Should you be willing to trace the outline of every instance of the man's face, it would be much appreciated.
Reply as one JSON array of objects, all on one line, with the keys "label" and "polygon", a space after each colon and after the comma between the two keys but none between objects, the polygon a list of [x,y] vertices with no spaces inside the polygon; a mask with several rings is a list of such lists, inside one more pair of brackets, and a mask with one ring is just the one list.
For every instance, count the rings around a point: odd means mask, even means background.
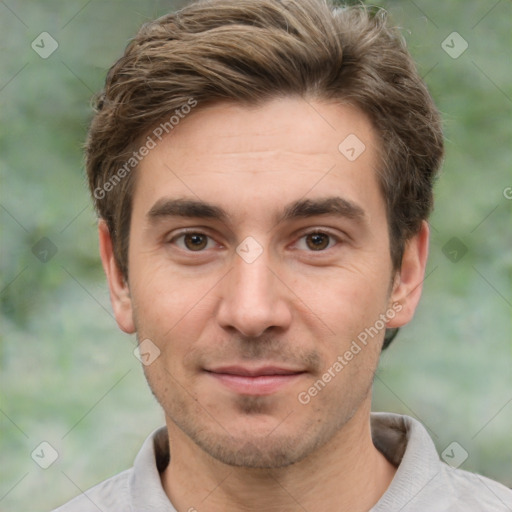
[{"label": "man's face", "polygon": [[[366,117],[353,107],[292,99],[273,100],[256,109],[222,103],[193,113],[152,149],[139,166],[134,196],[129,251],[129,307],[117,317],[124,330],[136,329],[139,341],[149,339],[161,353],[145,370],[148,382],[165,411],[170,426],[175,425],[207,453],[228,464],[258,467],[279,467],[299,461],[337,435],[358,410],[369,407],[371,385],[383,338],[382,317],[393,307],[392,272],[385,204],[377,182],[376,138]],[[363,344],[357,337],[371,327],[373,335]],[[348,147],[339,145],[350,135]]]}]

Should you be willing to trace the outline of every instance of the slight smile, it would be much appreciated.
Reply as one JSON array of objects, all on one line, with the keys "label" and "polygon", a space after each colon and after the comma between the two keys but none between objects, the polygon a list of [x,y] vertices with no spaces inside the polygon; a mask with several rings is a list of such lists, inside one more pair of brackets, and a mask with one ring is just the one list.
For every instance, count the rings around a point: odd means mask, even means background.
[{"label": "slight smile", "polygon": [[270,395],[289,383],[293,382],[307,372],[303,370],[288,369],[275,366],[266,366],[252,369],[240,366],[226,366],[204,371],[212,377],[230,390],[240,394],[251,395]]}]

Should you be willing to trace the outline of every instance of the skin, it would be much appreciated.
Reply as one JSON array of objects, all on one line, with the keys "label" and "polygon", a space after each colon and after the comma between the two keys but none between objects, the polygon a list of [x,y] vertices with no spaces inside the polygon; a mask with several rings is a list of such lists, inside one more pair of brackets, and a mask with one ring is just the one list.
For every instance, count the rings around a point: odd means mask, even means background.
[{"label": "skin", "polygon": [[[386,327],[401,327],[411,319],[420,297],[428,249],[428,225],[424,222],[419,233],[407,242],[401,268],[393,272],[384,199],[376,179],[377,139],[369,120],[353,106],[282,97],[252,108],[222,102],[192,113],[155,147],[139,166],[133,204],[129,251],[129,278],[126,282],[115,263],[108,229],[103,221],[99,222],[100,248],[117,323],[124,332],[137,334],[139,340],[151,339],[161,354],[144,369],[150,387],[164,409],[169,435],[171,462],[162,475],[162,486],[177,510],[244,511],[349,510],[353,512],[369,510],[385,492],[396,470],[372,444],[370,428],[371,387],[385,333],[383,328],[305,405],[298,400],[298,394],[308,390],[350,347],[353,340],[395,305],[400,307]],[[274,392],[252,396],[229,389],[208,371],[225,365],[278,366],[302,371]],[[319,201],[339,197],[359,211],[306,214],[279,220],[288,205],[301,200]],[[226,218],[171,215],[164,202],[177,199],[206,202],[224,211]],[[350,133],[364,142],[366,149],[355,161],[349,161],[337,148]],[[247,237],[252,237],[263,250],[250,264],[235,251]]]}]

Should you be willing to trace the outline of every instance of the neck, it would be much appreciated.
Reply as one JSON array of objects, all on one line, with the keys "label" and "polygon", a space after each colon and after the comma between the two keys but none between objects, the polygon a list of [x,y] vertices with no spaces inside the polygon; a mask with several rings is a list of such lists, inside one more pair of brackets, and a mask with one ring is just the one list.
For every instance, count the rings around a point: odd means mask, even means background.
[{"label": "neck", "polygon": [[245,468],[229,466],[213,458],[196,445],[168,419],[167,424],[170,440],[171,462],[162,475],[162,482],[166,493],[177,510],[182,511],[207,510],[213,512],[229,510],[248,511],[265,510],[271,512],[294,512],[300,510],[321,510],[327,512],[367,512],[380,498],[391,482],[396,470],[374,446],[371,438],[369,403],[359,410],[349,422],[327,443],[305,459],[287,467],[272,469]]}]

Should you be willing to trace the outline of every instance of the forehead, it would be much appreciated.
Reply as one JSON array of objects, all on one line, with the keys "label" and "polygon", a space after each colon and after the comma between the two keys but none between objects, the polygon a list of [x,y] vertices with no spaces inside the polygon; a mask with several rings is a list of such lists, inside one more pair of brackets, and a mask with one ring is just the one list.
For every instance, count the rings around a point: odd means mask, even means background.
[{"label": "forehead", "polygon": [[382,202],[376,177],[377,157],[376,139],[371,124],[363,113],[349,105],[321,102],[299,98],[280,98],[255,107],[250,107],[229,103],[220,103],[194,111],[182,120],[160,141],[155,139],[156,145],[139,164],[134,197],[134,213],[145,214],[161,197],[191,198],[218,203],[226,209],[238,209],[248,214],[249,209],[275,210],[282,207],[283,203],[295,201],[301,197],[330,196],[339,195],[355,203],[365,200]]}]

